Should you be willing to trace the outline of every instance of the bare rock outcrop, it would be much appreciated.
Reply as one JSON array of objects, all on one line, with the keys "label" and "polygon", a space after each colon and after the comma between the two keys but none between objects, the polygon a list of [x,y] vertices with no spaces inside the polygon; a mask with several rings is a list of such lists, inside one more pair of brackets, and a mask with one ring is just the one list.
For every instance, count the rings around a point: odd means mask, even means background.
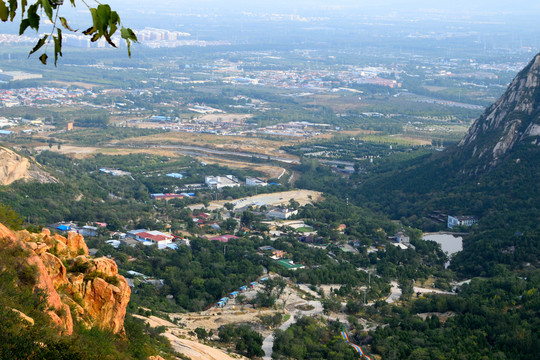
[{"label": "bare rock outcrop", "polygon": [[496,166],[521,142],[527,142],[534,145],[540,145],[539,139],[540,135],[540,54],[537,54],[532,60],[513,80],[504,94],[477,119],[473,123],[464,137],[458,144],[458,148],[466,157],[470,157],[473,166],[464,169],[464,173],[476,173],[491,169]]},{"label": "bare rock outcrop", "polygon": [[73,320],[72,316],[89,327],[97,327],[117,333],[123,333],[124,329],[123,325],[126,310],[130,297],[131,291],[124,277],[118,274],[118,267],[112,259],[104,258],[94,259],[88,255],[88,248],[81,235],[74,233],[70,233],[67,238],[57,235],[51,236],[50,230],[45,230],[40,234],[31,234],[25,231],[14,233],[0,223],[0,239],[4,239],[8,246],[24,248],[27,254],[26,261],[29,265],[34,266],[37,272],[37,281],[35,288],[42,290],[46,295],[50,318],[59,328],[62,333],[70,335],[73,331]]},{"label": "bare rock outcrop", "polygon": [[71,255],[88,255],[89,251],[87,246],[84,240],[83,236],[75,232],[69,232],[68,235],[67,239],[66,244]]},{"label": "bare rock outcrop", "polygon": [[37,181],[41,183],[57,182],[58,181],[27,158],[16,153],[14,151],[4,147],[0,147],[0,185],[8,185],[18,180],[29,181]]}]

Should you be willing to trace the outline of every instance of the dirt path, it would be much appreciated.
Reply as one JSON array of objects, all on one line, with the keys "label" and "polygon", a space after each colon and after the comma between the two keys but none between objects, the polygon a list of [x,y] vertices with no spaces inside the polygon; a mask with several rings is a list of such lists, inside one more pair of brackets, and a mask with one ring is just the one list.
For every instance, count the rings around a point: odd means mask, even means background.
[{"label": "dirt path", "polygon": [[170,342],[174,350],[188,357],[193,360],[229,360],[246,359],[237,355],[233,358],[223,351],[197,342],[185,339],[182,339],[170,332],[166,332],[163,336],[167,338]]},{"label": "dirt path", "polygon": [[[321,301],[307,301],[298,296],[298,293],[294,290],[287,287],[281,299],[287,299],[288,303],[286,307],[287,312],[292,316],[278,328],[282,331],[287,329],[296,322],[298,317],[307,316],[317,316],[323,314],[323,307]],[[275,339],[273,333],[272,333],[263,340],[262,348],[265,354],[263,358],[265,360],[271,360],[272,357],[273,347]],[[313,308],[310,310],[304,311],[297,308],[301,305],[308,305]]]},{"label": "dirt path", "polygon": [[399,300],[400,296],[401,298],[402,292],[397,283],[398,282],[391,282],[391,293],[389,297],[386,300],[387,303],[393,303],[398,300]]},{"label": "dirt path", "polygon": [[184,339],[188,331],[187,329],[181,329],[175,324],[155,316],[146,317],[138,315],[132,315],[135,317],[143,320],[151,327],[165,326],[167,329],[163,336],[169,340],[174,350],[188,357],[193,360],[223,360],[246,359],[236,353],[234,358],[226,354],[223,350],[214,348],[192,340]]}]

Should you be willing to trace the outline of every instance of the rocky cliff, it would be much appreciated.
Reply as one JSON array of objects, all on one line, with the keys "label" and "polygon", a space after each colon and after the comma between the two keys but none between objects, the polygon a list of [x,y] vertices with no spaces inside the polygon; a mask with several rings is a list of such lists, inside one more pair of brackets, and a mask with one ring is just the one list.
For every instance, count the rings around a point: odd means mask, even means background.
[{"label": "rocky cliff", "polygon": [[472,125],[467,134],[458,145],[458,151],[472,160],[471,165],[464,172],[477,173],[495,167],[519,144],[526,142],[540,147],[540,54],[537,54],[532,60],[514,79],[504,94],[479,117]]},{"label": "rocky cliff", "polygon": [[4,147],[0,147],[0,185],[8,185],[18,180],[31,181],[37,181],[42,183],[57,182],[57,180],[41,169],[27,158],[20,155],[11,150]]},{"label": "rocky cliff", "polygon": [[48,313],[52,320],[59,328],[62,333],[70,335],[73,331],[73,318],[89,327],[97,327],[117,333],[122,333],[124,318],[131,291],[124,277],[118,274],[117,264],[113,260],[106,258],[93,258],[88,255],[88,249],[81,234],[69,233],[68,238],[58,235],[52,235],[46,228],[39,234],[31,234],[26,231],[22,231],[15,233],[0,223],[0,232],[1,246],[18,247],[24,250],[27,263],[33,266],[36,272],[36,281],[35,289],[43,291],[46,295],[46,300],[49,308]]}]

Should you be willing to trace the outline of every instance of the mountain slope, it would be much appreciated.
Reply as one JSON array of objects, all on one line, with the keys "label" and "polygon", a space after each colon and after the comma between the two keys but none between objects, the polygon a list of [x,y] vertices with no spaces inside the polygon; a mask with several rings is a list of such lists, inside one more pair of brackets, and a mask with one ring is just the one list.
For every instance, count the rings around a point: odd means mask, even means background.
[{"label": "mountain slope", "polygon": [[533,145],[540,146],[540,53],[533,58],[533,59],[514,79],[504,94],[479,117],[472,125],[467,134],[460,142],[457,150],[459,155],[470,157],[463,171],[467,173],[476,173],[488,170],[500,164],[505,158],[510,153],[523,142],[528,142]]},{"label": "mountain slope", "polygon": [[537,55],[515,78],[500,99],[491,106],[474,122],[466,136],[458,144],[442,152],[411,161],[399,170],[372,177],[359,187],[359,191],[355,194],[357,201],[367,204],[413,226],[434,230],[438,229],[428,217],[435,211],[453,215],[475,215],[480,218],[479,224],[473,228],[473,234],[464,241],[464,251],[458,254],[452,264],[463,275],[486,275],[492,273],[497,264],[505,264],[512,268],[531,265],[540,266],[540,189],[538,182],[540,171],[540,55]]},{"label": "mountain slope", "polygon": [[0,185],[8,185],[18,180],[29,181],[36,181],[43,183],[57,182],[57,180],[55,179],[28,159],[7,148],[0,146]]}]

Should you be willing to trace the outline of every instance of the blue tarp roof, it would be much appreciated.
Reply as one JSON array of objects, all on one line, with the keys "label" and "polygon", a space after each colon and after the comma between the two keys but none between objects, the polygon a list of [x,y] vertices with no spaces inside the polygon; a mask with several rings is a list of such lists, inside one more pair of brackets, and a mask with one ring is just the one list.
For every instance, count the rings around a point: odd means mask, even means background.
[{"label": "blue tarp roof", "polygon": [[70,227],[66,225],[61,225],[57,227],[58,230],[65,231],[71,230],[71,227]]}]

